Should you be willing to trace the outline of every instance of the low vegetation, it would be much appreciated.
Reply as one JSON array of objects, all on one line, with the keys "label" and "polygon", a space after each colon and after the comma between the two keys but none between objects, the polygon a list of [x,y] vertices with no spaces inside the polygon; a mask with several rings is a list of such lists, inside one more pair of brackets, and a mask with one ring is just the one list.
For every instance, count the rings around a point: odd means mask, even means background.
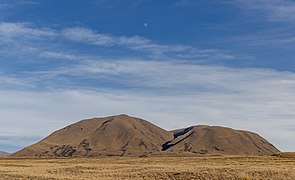
[{"label": "low vegetation", "polygon": [[218,157],[155,157],[141,158],[119,157],[95,158],[73,158],[67,159],[63,158],[57,159],[0,159],[0,179],[88,179],[243,179],[247,180],[254,179],[295,179],[295,158],[294,154],[282,155],[270,156],[241,157],[236,156]]}]

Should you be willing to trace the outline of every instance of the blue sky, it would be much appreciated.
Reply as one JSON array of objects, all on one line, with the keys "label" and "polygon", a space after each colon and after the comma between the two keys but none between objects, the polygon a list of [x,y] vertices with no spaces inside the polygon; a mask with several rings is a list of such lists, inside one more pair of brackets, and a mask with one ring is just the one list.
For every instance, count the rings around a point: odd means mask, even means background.
[{"label": "blue sky", "polygon": [[98,117],[124,113],[144,118],[166,129],[172,129],[201,124],[220,125],[257,132],[283,151],[295,151],[295,125],[295,90],[295,43],[295,2],[288,0],[228,0],[204,1],[182,0],[128,0],[124,1],[114,0],[66,0],[62,1],[54,0],[0,0],[0,150],[12,152],[40,140],[55,130],[84,118]]}]

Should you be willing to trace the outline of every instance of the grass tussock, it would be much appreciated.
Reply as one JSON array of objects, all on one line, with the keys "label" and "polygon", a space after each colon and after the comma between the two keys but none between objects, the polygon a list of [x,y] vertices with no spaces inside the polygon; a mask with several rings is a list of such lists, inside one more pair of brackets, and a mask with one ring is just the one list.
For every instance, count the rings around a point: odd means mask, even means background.
[{"label": "grass tussock", "polygon": [[52,179],[110,179],[170,179],[174,180],[183,179],[231,179],[235,180],[270,179],[295,179],[295,158],[287,158],[291,155],[289,153],[287,157],[274,156],[266,157],[161,157],[139,158],[120,158],[116,157],[106,158],[83,158],[61,159],[0,159],[0,179],[39,179],[43,180]]}]

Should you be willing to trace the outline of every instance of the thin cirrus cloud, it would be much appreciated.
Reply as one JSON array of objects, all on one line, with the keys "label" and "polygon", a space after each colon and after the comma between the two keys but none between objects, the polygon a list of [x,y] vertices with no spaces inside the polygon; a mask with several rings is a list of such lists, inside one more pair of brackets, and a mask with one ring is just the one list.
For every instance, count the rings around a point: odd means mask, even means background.
[{"label": "thin cirrus cloud", "polygon": [[26,87],[30,86],[28,82],[26,82],[22,79],[20,79],[16,77],[11,77],[0,74],[0,83],[2,88],[15,87]]},{"label": "thin cirrus cloud", "polygon": [[227,1],[244,9],[246,8],[247,9],[257,11],[262,13],[269,21],[286,22],[291,21],[295,21],[295,2],[290,0],[238,0],[236,1]]},{"label": "thin cirrus cloud", "polygon": [[[50,71],[36,72],[36,76],[45,75],[52,75],[53,78],[66,75],[70,76],[99,78],[107,76],[110,81],[124,82],[127,84],[135,84],[138,86],[148,86],[152,88],[171,88],[169,92],[173,92],[173,90],[186,89],[191,93],[190,89],[195,89],[197,92],[201,89],[206,89],[206,91],[215,91],[233,93],[245,92],[252,93],[257,92],[258,88],[251,88],[261,84],[268,88],[272,86],[278,87],[277,91],[279,92],[280,86],[294,88],[294,74],[290,72],[281,72],[273,70],[263,69],[249,69],[229,68],[220,66],[192,64],[186,61],[173,61],[167,62],[163,61],[129,60],[110,60],[106,59],[97,61],[93,60],[87,61],[77,64],[58,68]],[[227,81],[228,81],[233,82],[229,86]],[[127,76],[129,77],[125,79],[121,77]]]},{"label": "thin cirrus cloud", "polygon": [[48,58],[60,59],[67,60],[81,60],[90,58],[91,57],[85,56],[76,56],[76,55],[63,52],[48,51],[44,51],[39,54],[41,57]]},{"label": "thin cirrus cloud", "polygon": [[295,41],[295,33],[289,28],[281,27],[275,30],[267,30],[260,32],[254,32],[242,35],[234,36],[233,36],[229,38],[222,38],[222,43],[224,44],[228,44],[245,45],[249,47],[254,46],[259,47],[275,47],[289,49],[287,48],[293,49],[292,45]]},{"label": "thin cirrus cloud", "polygon": [[[126,37],[128,36],[115,36],[107,34],[98,33],[90,29],[80,27],[64,28],[60,30],[49,28],[37,28],[28,23],[12,23],[2,22],[0,25],[1,44],[7,45],[9,43],[19,47],[23,44],[25,44],[24,49],[29,49],[28,44],[31,45],[34,51],[38,51],[40,46],[36,46],[36,43],[43,43],[43,49],[40,51],[52,51],[44,49],[50,43],[52,48],[53,44],[52,40],[61,38],[69,42],[87,44],[95,46],[110,47],[121,47],[135,51],[145,52],[152,57],[158,57],[158,58],[166,56],[180,58],[206,58],[233,59],[235,55],[216,49],[198,49],[191,46],[177,45],[168,45],[155,43],[151,40],[137,36]],[[44,56],[44,52],[37,52],[41,54]],[[45,52],[45,56],[50,54]]]},{"label": "thin cirrus cloud", "polygon": [[46,28],[36,29],[38,28],[31,28],[28,23],[9,23],[4,22],[0,23],[0,29],[1,41],[7,40],[11,40],[15,38],[20,38],[20,37],[25,38],[38,39],[38,38],[54,36],[57,34],[52,29]]},{"label": "thin cirrus cloud", "polygon": [[[2,10],[2,12],[0,12],[1,16],[2,14],[4,15],[10,10],[17,7],[27,5],[34,5],[38,4],[38,1],[32,0],[2,0],[0,3],[0,10]],[[6,13],[3,13],[4,12]]]},{"label": "thin cirrus cloud", "polygon": [[165,54],[172,54],[176,57],[196,58],[217,57],[221,59],[232,59],[235,57],[228,53],[219,50],[213,49],[197,49],[193,47],[189,46],[179,45],[166,45],[158,44],[148,39],[142,37],[136,36],[130,37],[122,36],[118,37],[110,35],[97,33],[90,29],[78,27],[72,28],[67,28],[63,30],[63,34],[65,38],[73,41],[95,45],[104,46],[121,46],[126,47],[133,50],[140,51],[145,51],[153,55],[157,56]]}]

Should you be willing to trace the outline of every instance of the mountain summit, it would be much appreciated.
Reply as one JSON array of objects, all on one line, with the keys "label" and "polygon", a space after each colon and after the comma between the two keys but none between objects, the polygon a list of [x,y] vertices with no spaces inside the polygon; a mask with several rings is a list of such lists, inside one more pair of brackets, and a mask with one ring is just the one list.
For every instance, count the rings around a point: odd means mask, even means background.
[{"label": "mountain summit", "polygon": [[171,131],[167,131],[145,120],[125,115],[110,116],[112,117],[87,119],[68,126],[53,133],[39,142],[10,155],[8,157],[86,157],[109,156],[134,156],[173,155],[270,155],[279,152],[274,146],[258,135],[254,133],[245,131],[235,130],[229,128],[214,126],[194,126],[187,128]]}]

